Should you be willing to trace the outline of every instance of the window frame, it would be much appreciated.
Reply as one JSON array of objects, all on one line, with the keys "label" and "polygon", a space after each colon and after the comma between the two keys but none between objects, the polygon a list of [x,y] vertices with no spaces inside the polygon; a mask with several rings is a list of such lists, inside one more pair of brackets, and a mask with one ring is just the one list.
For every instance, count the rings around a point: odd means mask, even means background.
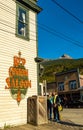
[{"label": "window frame", "polygon": [[64,91],[64,82],[58,82],[58,91]]},{"label": "window frame", "polygon": [[[27,8],[25,8],[27,7],[18,2],[16,2],[16,36],[23,39],[28,40],[29,40],[29,9]],[[25,36],[24,36],[20,34],[19,35],[18,28],[18,24],[20,20],[19,19],[19,15],[18,14],[19,8],[20,8],[25,11],[26,11],[26,23],[25,21],[26,28],[26,32]]]},{"label": "window frame", "polygon": [[70,90],[74,90],[77,89],[77,84],[76,80],[73,80],[69,81],[69,88]]}]

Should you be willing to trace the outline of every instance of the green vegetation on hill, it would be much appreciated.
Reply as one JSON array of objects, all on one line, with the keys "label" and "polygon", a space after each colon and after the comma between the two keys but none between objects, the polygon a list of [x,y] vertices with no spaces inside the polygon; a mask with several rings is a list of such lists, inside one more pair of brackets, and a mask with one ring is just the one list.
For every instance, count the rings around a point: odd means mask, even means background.
[{"label": "green vegetation on hill", "polygon": [[79,68],[80,75],[81,74],[83,74],[83,58],[81,59],[61,59],[53,60],[45,61],[41,64],[44,66],[44,73],[42,77],[40,77],[40,81],[46,80],[48,82],[54,82],[55,81],[55,77],[54,73],[63,72],[71,69],[78,68]]}]

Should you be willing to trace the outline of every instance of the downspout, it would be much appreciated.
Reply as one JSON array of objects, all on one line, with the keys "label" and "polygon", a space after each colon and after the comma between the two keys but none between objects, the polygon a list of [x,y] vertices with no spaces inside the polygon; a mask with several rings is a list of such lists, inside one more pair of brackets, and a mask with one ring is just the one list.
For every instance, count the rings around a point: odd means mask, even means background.
[{"label": "downspout", "polygon": [[[36,44],[37,56],[38,58],[38,28],[37,17],[37,13],[36,16]],[[37,96],[38,94],[39,82],[39,63],[37,61]]]}]

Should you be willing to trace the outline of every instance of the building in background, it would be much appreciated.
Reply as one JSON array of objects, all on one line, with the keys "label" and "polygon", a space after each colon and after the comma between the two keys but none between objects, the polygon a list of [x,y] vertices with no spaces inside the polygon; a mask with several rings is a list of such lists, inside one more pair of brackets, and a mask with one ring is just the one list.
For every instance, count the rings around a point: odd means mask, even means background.
[{"label": "building in background", "polygon": [[79,100],[83,101],[83,75],[80,75],[79,70],[80,69],[71,69],[73,70],[69,70],[64,72],[56,73],[55,75],[56,79],[55,77],[56,81],[55,82],[47,83],[47,92],[52,92],[57,90],[61,98],[63,98],[67,99],[68,102],[73,100],[74,101]]},{"label": "building in background", "polygon": [[51,83],[47,83],[47,93],[48,93],[52,92],[57,91],[57,86],[56,82],[49,82]]},{"label": "building in background", "polygon": [[4,125],[16,125],[23,124],[27,123],[27,98],[30,96],[39,94],[38,93],[38,83],[37,64],[34,59],[37,57],[37,30],[37,15],[41,10],[41,8],[36,4],[37,0],[4,0],[0,1],[0,17],[1,15],[0,22],[0,71],[0,127],[4,127]]},{"label": "building in background", "polygon": [[79,74],[79,69],[71,69],[73,70],[69,70],[65,72],[57,73],[55,75],[56,77],[57,89],[60,96],[67,99],[68,102],[74,100],[74,101],[79,100],[83,99],[82,98],[82,90],[80,89],[82,85],[83,87],[83,76]]},{"label": "building in background", "polygon": [[80,100],[83,101],[83,75],[79,75],[80,83],[80,87],[78,89],[80,92]]}]

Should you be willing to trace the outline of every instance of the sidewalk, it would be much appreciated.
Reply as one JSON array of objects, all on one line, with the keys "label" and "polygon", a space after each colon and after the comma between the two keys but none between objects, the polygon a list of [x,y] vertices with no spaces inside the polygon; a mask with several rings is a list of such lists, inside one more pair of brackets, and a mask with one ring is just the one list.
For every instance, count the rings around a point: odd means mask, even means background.
[{"label": "sidewalk", "polygon": [[8,128],[5,129],[8,130],[69,130],[67,129],[72,130],[83,130],[83,127],[80,125],[76,125],[69,121],[65,121],[61,123],[57,123],[49,121],[48,124],[44,124],[42,125],[36,126],[29,124],[19,126]]},{"label": "sidewalk", "polygon": [[4,128],[7,130],[83,130],[83,109],[64,109],[61,114],[62,114],[62,119],[61,123],[57,123],[52,121],[48,121],[48,123],[47,124],[43,124],[38,126],[35,126],[31,124],[27,124],[14,127],[8,128]]}]

